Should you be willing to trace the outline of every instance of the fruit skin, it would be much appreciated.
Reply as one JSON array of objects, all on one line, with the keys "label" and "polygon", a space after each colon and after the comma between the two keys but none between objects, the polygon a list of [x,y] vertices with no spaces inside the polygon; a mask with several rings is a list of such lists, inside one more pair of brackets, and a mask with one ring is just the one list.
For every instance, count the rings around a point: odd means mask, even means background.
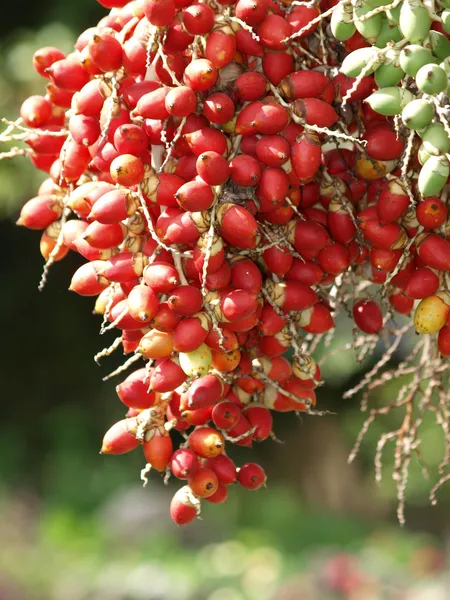
[{"label": "fruit skin", "polygon": [[188,440],[190,448],[198,455],[203,458],[213,458],[221,454],[224,450],[224,439],[221,433],[210,427],[202,427],[194,430],[189,436]]},{"label": "fruit skin", "polygon": [[414,325],[417,332],[421,334],[432,334],[438,332],[446,323],[450,312],[450,308],[439,296],[435,295],[423,299],[416,308],[414,315]]},{"label": "fruit skin", "polygon": [[170,462],[171,457],[173,453],[173,448],[172,439],[169,433],[165,432],[164,429],[155,428],[148,431],[144,436],[143,449],[145,458],[150,465],[159,472],[162,472],[166,469]]},{"label": "fruit skin", "polygon": [[246,463],[239,469],[238,474],[238,481],[241,485],[247,489],[252,490],[256,490],[264,486],[267,478],[265,473],[263,469],[258,464],[254,463]]},{"label": "fruit skin", "polygon": [[358,300],[353,307],[353,317],[356,325],[364,332],[368,334],[373,334],[377,333],[381,330],[383,322],[382,312],[378,305],[373,300]]},{"label": "fruit skin", "polygon": [[103,439],[102,447],[100,453],[103,454],[123,454],[129,452],[134,449],[139,445],[139,441],[136,439],[137,421],[135,417],[127,419],[124,419],[114,424],[106,433]]},{"label": "fruit skin", "polygon": [[127,406],[132,408],[141,409],[149,408],[155,404],[156,397],[154,392],[149,392],[149,381],[145,382],[147,373],[145,367],[134,371],[121,383],[116,388],[116,392],[122,402]]},{"label": "fruit skin", "polygon": [[206,468],[200,468],[188,479],[188,484],[195,496],[202,498],[207,498],[216,493],[219,487],[219,479],[213,470]]},{"label": "fruit skin", "polygon": [[177,525],[184,525],[193,521],[198,515],[200,511],[199,507],[199,503],[192,494],[190,488],[186,485],[176,492],[170,503],[170,516]]}]

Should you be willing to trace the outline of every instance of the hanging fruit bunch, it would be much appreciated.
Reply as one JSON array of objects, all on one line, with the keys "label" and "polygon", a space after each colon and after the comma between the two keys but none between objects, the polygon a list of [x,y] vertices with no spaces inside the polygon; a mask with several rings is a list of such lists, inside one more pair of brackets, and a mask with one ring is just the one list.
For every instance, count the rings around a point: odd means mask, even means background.
[{"label": "hanging fruit bunch", "polygon": [[[418,429],[425,411],[432,410],[450,448],[445,380],[450,349],[450,295],[447,278],[450,265],[448,205],[450,136],[448,95],[450,64],[450,14],[445,1],[327,0],[304,2],[284,0],[98,0],[109,12],[98,24],[82,33],[69,56],[52,47],[40,48],[32,58],[36,71],[47,81],[46,94],[26,99],[16,122],[8,122],[0,141],[23,140],[26,147],[2,153],[0,159],[23,154],[49,176],[22,209],[18,224],[42,231],[40,248],[46,262],[41,288],[51,265],[73,250],[87,260],[73,275],[70,290],[95,299],[95,313],[102,317],[101,333],[119,329],[119,337],[95,359],[107,356],[120,347],[129,358],[114,376],[143,360],[117,387],[118,398],[129,409],[126,418],[108,429],[101,452],[114,455],[140,448],[147,462],[142,478],[152,469],[185,482],[171,502],[170,513],[176,524],[187,524],[199,514],[201,502],[225,503],[231,483],[255,490],[266,484],[265,470],[251,461],[238,468],[228,454],[233,445],[249,447],[272,436],[272,411],[321,414],[314,409],[321,372],[312,355],[320,342],[329,345],[338,313],[350,313],[355,325],[354,348],[359,359],[373,352],[382,332],[388,346],[384,356],[346,397],[365,389],[364,394],[391,378],[413,374],[391,406],[373,410],[362,434],[377,415],[398,408],[406,410],[402,427],[380,439],[378,459],[387,440],[394,440],[400,521],[410,459],[419,449]],[[411,356],[397,368],[377,376],[412,327],[421,335]],[[447,477],[445,460],[431,498]],[[184,442],[176,449],[171,431],[179,431]],[[395,323],[404,314],[404,326]]]}]

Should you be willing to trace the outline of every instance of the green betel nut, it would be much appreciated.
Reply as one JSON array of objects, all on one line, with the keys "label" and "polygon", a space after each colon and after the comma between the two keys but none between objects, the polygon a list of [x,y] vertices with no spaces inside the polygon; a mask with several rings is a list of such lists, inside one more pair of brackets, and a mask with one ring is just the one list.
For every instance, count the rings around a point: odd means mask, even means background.
[{"label": "green betel nut", "polygon": [[446,33],[450,33],[450,11],[445,10],[441,15],[441,20],[442,26],[444,30]]},{"label": "green betel nut", "polygon": [[415,77],[417,86],[423,93],[431,95],[436,95],[447,89],[448,83],[447,74],[441,66],[434,64],[429,64],[420,68]]},{"label": "green betel nut", "polygon": [[427,49],[418,45],[408,45],[400,52],[400,65],[406,74],[415,77],[419,69],[423,66],[430,63],[432,60],[431,52]]},{"label": "green betel nut", "polygon": [[386,16],[389,22],[393,24],[398,25],[400,17],[401,5],[402,4],[399,5],[386,11]]},{"label": "green betel nut", "polygon": [[392,64],[384,64],[379,67],[375,73],[375,81],[378,87],[381,88],[391,86],[396,86],[402,79],[404,75],[404,71],[398,65]]},{"label": "green betel nut", "polygon": [[372,47],[364,48],[358,49],[349,54],[344,60],[340,68],[340,72],[349,77],[355,78],[359,76],[365,67],[370,63],[374,61],[370,69],[365,72],[366,76],[371,74],[381,65],[377,58],[378,49]]},{"label": "green betel nut", "polygon": [[365,20],[358,20],[358,17],[362,17],[373,10],[373,7],[363,3],[361,0],[357,0],[354,6],[354,24],[359,33],[370,43],[374,43],[381,30],[383,20],[381,12]]},{"label": "green betel nut", "polygon": [[428,161],[431,156],[426,150],[423,144],[419,147],[418,153],[418,157],[419,163],[423,166]]},{"label": "green betel nut", "polygon": [[430,32],[431,20],[427,10],[420,0],[405,0],[402,5],[400,13],[399,26],[402,33],[407,40],[412,43],[415,44],[423,42]]},{"label": "green betel nut", "polygon": [[436,157],[432,156],[427,161],[421,169],[419,174],[418,185],[421,195],[425,197],[432,196],[437,196],[442,190],[448,179],[450,171],[448,160],[445,156]]},{"label": "green betel nut", "polygon": [[438,32],[434,31],[430,31],[429,39],[432,51],[435,56],[441,61],[447,58],[450,54],[450,41],[442,34]]},{"label": "green betel nut", "polygon": [[424,148],[431,155],[441,155],[450,152],[450,140],[444,126],[440,123],[434,123],[428,127],[422,137]]},{"label": "green betel nut", "polygon": [[420,130],[430,125],[435,113],[433,105],[429,102],[423,99],[417,99],[408,103],[402,112],[402,118],[403,122],[409,129]]},{"label": "green betel nut", "polygon": [[375,42],[375,46],[379,48],[385,48],[390,41],[395,43],[400,41],[404,38],[402,34],[397,26],[389,23],[387,19],[383,19],[382,26],[380,32],[377,37]]},{"label": "green betel nut", "polygon": [[376,91],[370,96],[366,100],[374,111],[385,116],[394,116],[401,113],[403,109],[408,103],[414,99],[413,94],[407,90],[397,87],[387,87]]},{"label": "green betel nut", "polygon": [[356,28],[353,22],[353,8],[351,3],[345,3],[343,4],[339,4],[336,10],[332,13],[330,26],[332,33],[337,40],[341,41],[345,41],[352,37],[356,30]]}]

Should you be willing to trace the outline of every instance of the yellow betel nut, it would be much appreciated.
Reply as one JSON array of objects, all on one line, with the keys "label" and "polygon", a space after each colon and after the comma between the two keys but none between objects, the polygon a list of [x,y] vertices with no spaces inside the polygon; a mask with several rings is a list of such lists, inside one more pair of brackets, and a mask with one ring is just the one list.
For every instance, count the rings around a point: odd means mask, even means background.
[{"label": "yellow betel nut", "polygon": [[415,311],[414,318],[414,323],[416,331],[421,334],[432,334],[437,332],[445,325],[450,312],[450,308],[437,294],[424,299],[419,303]]}]

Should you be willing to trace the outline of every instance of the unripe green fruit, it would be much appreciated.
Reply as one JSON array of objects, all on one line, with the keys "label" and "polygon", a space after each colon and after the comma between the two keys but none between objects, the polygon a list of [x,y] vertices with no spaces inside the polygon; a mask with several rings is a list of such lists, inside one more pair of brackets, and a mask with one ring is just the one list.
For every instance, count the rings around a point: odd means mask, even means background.
[{"label": "unripe green fruit", "polygon": [[444,156],[432,156],[427,161],[422,168],[419,174],[418,185],[420,193],[423,197],[438,196],[446,183],[450,173],[450,169],[448,159]]},{"label": "unripe green fruit", "polygon": [[391,0],[366,0],[363,2],[371,7],[371,9],[376,8],[380,6],[386,6],[392,3]]},{"label": "unripe green fruit", "polygon": [[401,5],[401,4],[394,8],[389,10],[385,13],[387,18],[389,22],[393,24],[398,25],[400,17]]},{"label": "unripe green fruit", "polygon": [[408,45],[400,52],[400,65],[406,74],[414,77],[422,66],[429,64],[432,60],[432,56],[430,51],[423,47],[418,45]]},{"label": "unripe green fruit", "polygon": [[432,95],[436,95],[448,88],[448,81],[446,72],[439,65],[433,64],[429,64],[420,68],[415,77],[418,88],[426,94]]},{"label": "unripe green fruit", "polygon": [[380,66],[375,73],[375,81],[378,87],[382,88],[390,86],[396,86],[402,79],[404,75],[403,70],[399,67],[392,63],[390,64],[385,64]]},{"label": "unripe green fruit", "polygon": [[429,34],[431,23],[431,19],[427,10],[422,3],[421,0],[404,0],[400,13],[399,26],[403,35],[410,43],[415,44],[421,43]]},{"label": "unripe green fruit", "polygon": [[359,21],[358,18],[372,11],[374,8],[363,2],[360,0],[356,0],[354,7],[354,23],[357,30],[369,43],[374,43],[381,30],[383,20],[382,13],[377,14],[364,21]]},{"label": "unripe green fruit", "polygon": [[450,54],[450,41],[442,34],[435,31],[431,31],[429,36],[431,48],[434,55],[441,61],[447,58]]},{"label": "unripe green fruit", "polygon": [[349,3],[339,4],[336,10],[332,13],[330,26],[332,33],[337,40],[341,41],[345,41],[352,37],[356,30],[356,28],[353,22],[353,8],[350,2]]},{"label": "unripe green fruit", "polygon": [[414,97],[412,93],[405,89],[397,87],[387,87],[378,90],[371,95],[366,100],[374,111],[385,116],[394,116],[401,113],[403,109]]},{"label": "unripe green fruit", "polygon": [[431,154],[428,153],[425,148],[423,144],[419,147],[418,154],[418,158],[419,162],[422,166],[431,158]]},{"label": "unripe green fruit", "polygon": [[[340,68],[340,72],[349,77],[355,78],[359,76],[363,69],[377,56],[378,50],[377,48],[371,47],[367,48],[361,48],[354,51],[345,57]],[[370,75],[380,66],[380,62],[376,60],[370,69],[364,74]]]},{"label": "unripe green fruit", "polygon": [[398,42],[402,40],[403,36],[399,29],[396,25],[390,24],[387,19],[383,19],[382,26],[380,31],[377,37],[375,42],[375,46],[379,48],[385,48],[389,42]]},{"label": "unripe green fruit", "polygon": [[450,11],[444,11],[441,15],[441,20],[442,26],[444,30],[446,33],[450,33]]},{"label": "unripe green fruit", "polygon": [[435,113],[433,105],[429,102],[423,99],[418,99],[412,101],[406,105],[402,112],[402,118],[403,122],[409,129],[420,130],[430,125]]},{"label": "unripe green fruit", "polygon": [[424,147],[429,154],[437,156],[450,152],[450,140],[446,132],[444,127],[441,123],[437,122],[428,127],[422,137]]},{"label": "unripe green fruit", "polygon": [[450,75],[450,58],[448,57],[442,61],[439,65],[442,69],[443,68],[447,75]]}]

